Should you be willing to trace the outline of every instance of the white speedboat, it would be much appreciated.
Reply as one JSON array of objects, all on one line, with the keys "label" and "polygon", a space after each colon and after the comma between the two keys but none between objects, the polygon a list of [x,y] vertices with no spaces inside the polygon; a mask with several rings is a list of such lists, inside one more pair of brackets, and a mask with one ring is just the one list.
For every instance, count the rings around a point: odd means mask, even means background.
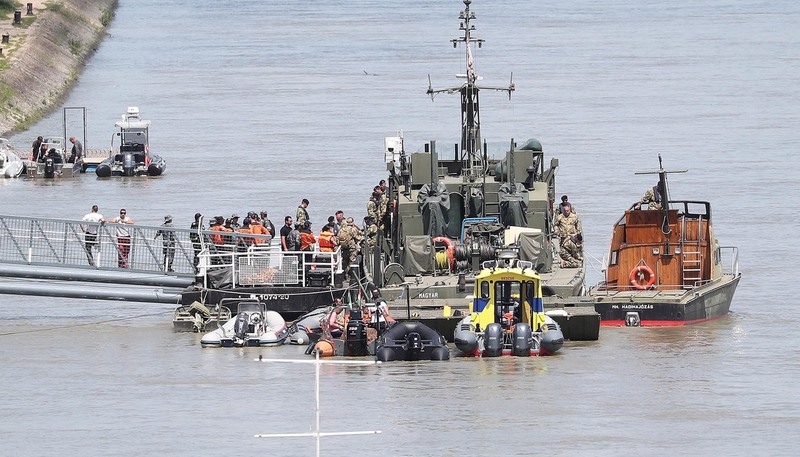
[{"label": "white speedboat", "polygon": [[0,138],[0,174],[6,178],[15,178],[20,176],[24,170],[24,163],[13,151],[10,142],[4,138]]},{"label": "white speedboat", "polygon": [[284,344],[288,334],[288,329],[285,321],[281,315],[274,311],[267,311],[264,304],[256,301],[244,301],[239,303],[238,314],[232,318],[216,330],[205,334],[201,339],[201,347],[232,347],[255,346],[274,346]]},{"label": "white speedboat", "polygon": [[166,161],[158,155],[150,153],[149,136],[150,121],[141,119],[138,107],[129,107],[125,115],[115,125],[119,130],[114,137],[119,137],[120,143],[118,148],[114,148],[112,138],[112,148],[108,157],[96,165],[95,171],[97,176],[102,178],[114,176],[159,176],[163,174],[166,168]]}]

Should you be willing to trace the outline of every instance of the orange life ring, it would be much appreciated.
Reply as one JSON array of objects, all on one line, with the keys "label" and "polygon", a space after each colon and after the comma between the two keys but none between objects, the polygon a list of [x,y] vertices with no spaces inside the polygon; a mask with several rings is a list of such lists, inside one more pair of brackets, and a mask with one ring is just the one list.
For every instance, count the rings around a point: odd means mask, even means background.
[{"label": "orange life ring", "polygon": [[455,253],[454,255],[455,246],[452,240],[444,236],[440,236],[432,239],[433,244],[440,243],[444,244],[446,247],[446,252],[451,270],[455,268]]},{"label": "orange life ring", "polygon": [[[652,269],[646,265],[639,265],[632,270],[629,277],[631,285],[638,290],[645,290],[650,288],[655,282],[656,276]],[[645,277],[640,279],[640,275],[646,275],[646,282],[644,281]]]}]

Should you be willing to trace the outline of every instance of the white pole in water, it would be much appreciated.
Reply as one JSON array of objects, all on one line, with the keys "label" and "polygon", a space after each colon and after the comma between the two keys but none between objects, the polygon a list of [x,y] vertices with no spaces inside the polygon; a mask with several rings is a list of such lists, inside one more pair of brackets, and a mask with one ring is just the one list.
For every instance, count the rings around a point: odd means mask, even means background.
[{"label": "white pole in water", "polygon": [[367,431],[335,432],[320,432],[320,367],[322,363],[335,364],[358,365],[374,365],[382,363],[374,360],[370,361],[332,360],[328,361],[320,361],[320,351],[315,351],[315,361],[304,360],[282,359],[264,359],[260,356],[256,361],[265,362],[300,363],[314,363],[316,372],[315,381],[315,396],[316,404],[315,408],[316,420],[316,428],[314,432],[306,433],[257,434],[253,437],[260,438],[291,437],[299,437],[312,436],[316,437],[316,456],[320,457],[320,436],[343,436],[356,435],[381,434],[381,430]]}]

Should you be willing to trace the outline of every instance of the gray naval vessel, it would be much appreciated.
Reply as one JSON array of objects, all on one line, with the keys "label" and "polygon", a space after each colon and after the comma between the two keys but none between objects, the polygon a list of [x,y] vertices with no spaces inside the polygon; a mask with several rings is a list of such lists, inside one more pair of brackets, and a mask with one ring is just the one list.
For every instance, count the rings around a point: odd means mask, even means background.
[{"label": "gray naval vessel", "polygon": [[[463,0],[465,7],[459,14],[461,36],[450,41],[454,47],[462,46],[466,55],[466,73],[457,76],[464,81],[458,86],[435,90],[430,84],[427,93],[432,97],[443,93],[460,95],[461,127],[460,143],[440,149],[434,139],[415,152],[407,152],[402,134],[386,138],[384,156],[388,171],[386,211],[382,214],[375,247],[364,251],[364,269],[388,304],[397,304],[412,317],[425,317],[425,310],[435,310],[439,317],[466,312],[470,302],[475,274],[480,273],[482,262],[495,259],[495,253],[502,248],[515,250],[520,259],[532,262],[541,278],[545,306],[562,298],[584,295],[584,263],[575,268],[562,268],[553,223],[558,159],[552,158],[548,161],[538,140],[508,141],[501,152],[492,151],[481,132],[479,94],[483,90],[503,92],[510,98],[515,89],[512,77],[508,86],[498,87],[480,85],[472,49],[484,45],[484,40],[473,36],[475,14],[470,8],[471,0]],[[450,328],[440,328],[445,335]]]}]

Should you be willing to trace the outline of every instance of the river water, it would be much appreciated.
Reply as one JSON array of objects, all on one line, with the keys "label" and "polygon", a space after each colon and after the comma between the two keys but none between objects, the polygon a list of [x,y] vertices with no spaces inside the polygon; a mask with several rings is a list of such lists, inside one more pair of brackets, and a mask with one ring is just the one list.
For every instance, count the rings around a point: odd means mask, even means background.
[{"label": "river water", "polygon": [[[655,170],[661,153],[666,169],[690,171],[670,177],[673,198],[711,200],[719,243],[738,246],[743,277],[728,318],[678,329],[603,328],[598,342],[568,344],[557,357],[526,359],[451,360],[445,363],[396,363],[364,367],[326,366],[322,368],[322,430],[383,430],[382,435],[322,438],[323,454],[442,455],[795,455],[800,441],[800,342],[794,281],[800,250],[791,239],[797,229],[800,104],[800,5],[789,1],[526,2],[476,0],[476,35],[488,41],[476,51],[476,68],[488,86],[517,85],[512,99],[486,90],[482,95],[482,136],[494,143],[538,137],[549,155],[559,157],[558,194],[568,193],[583,221],[591,282],[598,281],[613,222],[653,181],[633,172]],[[435,88],[457,85],[465,55],[447,42],[457,36],[459,1],[290,1],[250,2],[122,0],[112,26],[63,106],[87,107],[87,147],[109,148],[115,120],[130,106],[140,106],[143,118],[152,120],[151,149],[168,159],[168,171],[162,178],[100,181],[89,175],[70,182],[35,182],[24,179],[0,181],[0,214],[78,219],[96,202],[107,216],[124,206],[138,224],[159,225],[164,214],[173,214],[176,226],[188,226],[195,211],[209,216],[268,209],[276,224],[305,197],[317,227],[337,209],[362,218],[370,190],[383,176],[383,137],[403,130],[410,151],[434,137],[447,152],[459,134],[458,96],[440,94],[433,102],[425,96],[429,74]],[[314,425],[313,366],[252,362],[256,357],[302,358],[300,347],[202,350],[198,334],[172,333],[171,306],[0,295],[0,361],[3,383],[1,430],[3,455],[191,455],[204,454],[313,455],[311,438],[255,439],[256,433],[309,431]],[[38,135],[57,135],[63,130],[60,110],[10,140],[24,148]]]}]

